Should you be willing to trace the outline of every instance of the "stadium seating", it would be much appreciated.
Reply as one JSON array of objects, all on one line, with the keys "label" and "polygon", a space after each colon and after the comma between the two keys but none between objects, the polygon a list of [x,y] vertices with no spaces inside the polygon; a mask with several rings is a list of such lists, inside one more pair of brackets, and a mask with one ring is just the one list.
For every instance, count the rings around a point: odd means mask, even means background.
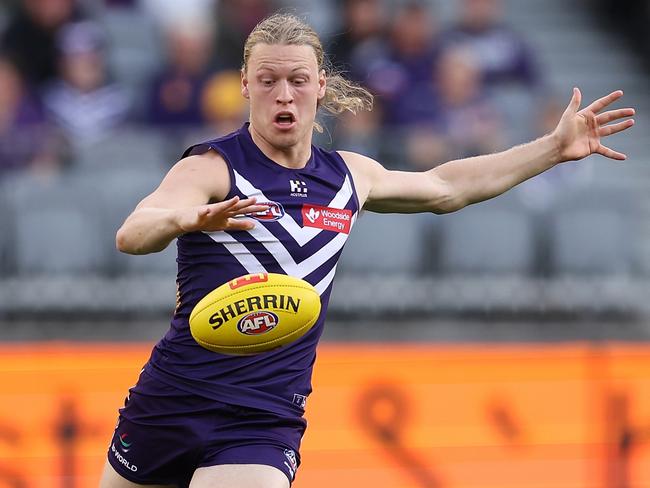
[{"label": "stadium seating", "polygon": [[109,62],[113,72],[120,81],[137,90],[143,86],[151,75],[161,65],[163,57],[163,46],[160,40],[158,32],[152,18],[144,14],[138,9],[107,9],[99,18],[107,32],[111,48],[109,53],[110,57]]},{"label": "stadium seating", "polygon": [[633,271],[636,258],[633,245],[635,241],[632,220],[635,216],[635,208],[633,204],[632,195],[592,188],[574,192],[559,199],[549,211],[549,228],[551,266],[556,275],[628,275]]},{"label": "stadium seating", "polygon": [[[112,276],[121,274],[133,266],[141,271],[148,271],[145,264],[143,269],[140,264],[131,264],[140,257],[132,257],[119,253],[115,248],[115,233],[125,219],[133,210],[141,199],[153,191],[160,182],[165,173],[162,167],[146,167],[142,168],[135,166],[139,161],[132,161],[134,167],[104,167],[100,169],[83,168],[76,171],[71,177],[77,187],[94,187],[96,208],[104,215],[99,231],[101,240],[107,248],[105,268]],[[156,258],[143,258],[143,262],[156,263]],[[154,263],[152,271],[158,271],[161,266]]]},{"label": "stadium seating", "polygon": [[353,232],[345,246],[337,271],[342,274],[371,274],[382,275],[387,273],[400,274],[411,274],[420,269],[425,252],[421,221],[436,218],[430,215],[409,215],[379,214],[364,212],[360,216],[354,226]]},{"label": "stadium seating", "polygon": [[526,208],[511,195],[503,195],[494,200],[466,208],[455,214],[441,217],[440,242],[440,268],[443,273],[455,275],[470,274],[505,274],[528,275],[533,271],[535,256],[535,239],[533,223]]},{"label": "stadium seating", "polygon": [[65,175],[53,175],[46,177],[27,173],[6,179],[2,186],[2,193],[8,201],[8,205],[13,217],[9,219],[13,224],[11,234],[13,238],[11,253],[15,261],[16,273],[20,275],[53,274],[87,274],[105,271],[106,257],[106,247],[100,236],[104,218],[102,209],[94,205],[93,188],[75,185],[75,179]]}]

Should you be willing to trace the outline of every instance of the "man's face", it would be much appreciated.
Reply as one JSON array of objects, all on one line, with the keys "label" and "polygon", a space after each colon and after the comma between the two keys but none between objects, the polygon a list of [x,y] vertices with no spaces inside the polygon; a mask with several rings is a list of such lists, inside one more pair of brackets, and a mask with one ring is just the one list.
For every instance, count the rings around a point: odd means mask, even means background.
[{"label": "man's face", "polygon": [[250,100],[250,116],[253,129],[270,144],[279,149],[285,149],[302,142],[310,142],[319,99],[325,95],[325,74],[322,69],[319,73],[315,52],[310,45],[279,45],[257,44],[252,49],[246,73],[242,73],[242,94]]}]

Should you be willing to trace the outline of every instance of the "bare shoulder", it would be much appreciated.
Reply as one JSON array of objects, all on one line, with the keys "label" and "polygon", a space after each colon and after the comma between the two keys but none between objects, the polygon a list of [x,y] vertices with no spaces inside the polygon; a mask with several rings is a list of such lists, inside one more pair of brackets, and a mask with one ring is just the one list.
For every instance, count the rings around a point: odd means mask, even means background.
[{"label": "bare shoulder", "polygon": [[212,149],[202,154],[189,156],[178,161],[171,169],[166,179],[171,178],[174,184],[187,184],[192,186],[201,188],[210,196],[210,201],[220,201],[224,199],[230,190],[230,176],[227,164],[223,157],[217,152]]},{"label": "bare shoulder", "polygon": [[373,183],[382,173],[386,171],[382,165],[373,159],[361,154],[347,151],[337,151],[348,167],[353,178],[357,193],[361,206],[365,203],[373,187]]},{"label": "bare shoulder", "polygon": [[214,150],[210,150],[202,154],[188,156],[178,161],[172,168],[170,172],[185,174],[184,173],[194,176],[203,177],[213,175],[228,175],[228,168],[224,158]]},{"label": "bare shoulder", "polygon": [[230,190],[230,176],[227,164],[221,155],[211,149],[203,154],[189,156],[178,161],[169,171],[155,191],[143,200],[139,206],[146,206],[172,208],[181,206],[205,204],[224,200]]}]

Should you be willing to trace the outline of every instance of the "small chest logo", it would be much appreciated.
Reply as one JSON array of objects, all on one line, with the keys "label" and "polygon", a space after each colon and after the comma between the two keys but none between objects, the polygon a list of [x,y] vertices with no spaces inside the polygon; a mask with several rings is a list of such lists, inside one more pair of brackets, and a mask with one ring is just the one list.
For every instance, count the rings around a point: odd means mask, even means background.
[{"label": "small chest logo", "polygon": [[308,190],[306,182],[299,180],[294,180],[289,180],[290,186],[290,196],[299,197],[307,197]]},{"label": "small chest logo", "polygon": [[268,332],[277,326],[279,319],[274,313],[266,311],[259,311],[257,312],[249,313],[238,322],[237,327],[240,332],[247,335],[259,335]]},{"label": "small chest logo", "polygon": [[301,394],[295,393],[293,396],[293,404],[294,404],[304,409],[306,405],[307,396]]},{"label": "small chest logo", "polygon": [[351,228],[352,214],[351,210],[317,206],[311,205],[303,205],[302,209],[303,227],[312,227],[342,233],[349,234]]},{"label": "small chest logo", "polygon": [[248,216],[255,219],[259,221],[276,221],[282,218],[285,214],[284,207],[279,203],[270,201],[268,202],[259,202],[258,205],[268,205],[268,209],[257,213],[249,214]]},{"label": "small chest logo", "polygon": [[259,273],[255,274],[250,274],[239,277],[234,279],[229,282],[229,286],[231,290],[234,290],[244,286],[252,284],[259,283],[267,282],[269,278],[267,273]]}]

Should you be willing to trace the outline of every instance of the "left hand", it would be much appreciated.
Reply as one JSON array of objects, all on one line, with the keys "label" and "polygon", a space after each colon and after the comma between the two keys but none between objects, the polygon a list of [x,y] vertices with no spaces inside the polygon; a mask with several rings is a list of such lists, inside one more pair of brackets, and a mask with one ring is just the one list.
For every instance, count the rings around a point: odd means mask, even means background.
[{"label": "left hand", "polygon": [[632,116],[636,111],[632,108],[615,109],[603,112],[601,111],[624,95],[622,91],[615,91],[593,102],[584,109],[579,110],[582,97],[579,88],[573,88],[573,96],[552,135],[556,140],[561,161],[579,160],[593,154],[599,154],[615,160],[625,160],[627,156],[602,144],[601,140],[605,137],[623,131],[634,125],[633,119],[612,123],[626,117]]}]

